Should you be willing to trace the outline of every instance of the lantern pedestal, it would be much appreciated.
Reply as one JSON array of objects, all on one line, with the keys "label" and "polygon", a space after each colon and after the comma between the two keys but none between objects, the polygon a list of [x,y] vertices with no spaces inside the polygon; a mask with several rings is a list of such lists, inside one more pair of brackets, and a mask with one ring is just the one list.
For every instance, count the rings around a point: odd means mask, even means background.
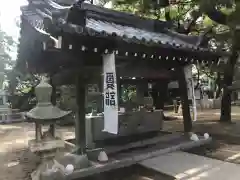
[{"label": "lantern pedestal", "polygon": [[31,152],[40,155],[41,157],[42,158],[47,159],[45,158],[50,158],[54,157],[57,151],[64,148],[65,147],[65,143],[64,141],[60,139],[54,138],[55,139],[47,140],[40,140],[42,141],[31,140],[28,142],[28,146]]},{"label": "lantern pedestal", "polygon": [[50,125],[48,130],[45,132],[42,131],[42,125],[37,122],[35,122],[35,139],[31,140],[28,141],[28,146],[31,152],[37,154],[43,159],[49,158],[53,158],[55,156],[56,152],[64,148],[65,148],[65,142],[61,139],[57,137],[55,137],[54,130],[52,132],[52,128],[50,128],[50,127],[54,127],[52,123],[52,126]]},{"label": "lantern pedestal", "polygon": [[[31,140],[28,141],[28,147],[31,152],[35,154],[39,155],[42,160],[52,158],[54,158],[57,152],[65,148],[65,141],[55,136],[55,122],[54,120],[50,121],[51,120],[44,120],[46,121],[41,120],[29,119],[29,117],[33,117],[30,114],[26,113],[26,115],[28,122],[36,123],[35,124],[35,139]],[[47,125],[49,126],[48,130],[43,132],[42,127],[43,125]]]}]

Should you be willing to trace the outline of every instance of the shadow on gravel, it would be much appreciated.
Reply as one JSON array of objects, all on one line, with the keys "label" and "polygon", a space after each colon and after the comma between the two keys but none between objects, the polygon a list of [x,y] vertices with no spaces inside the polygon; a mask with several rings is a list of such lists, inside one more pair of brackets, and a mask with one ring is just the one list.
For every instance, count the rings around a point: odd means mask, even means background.
[{"label": "shadow on gravel", "polygon": [[34,157],[25,149],[14,149],[14,150],[6,152],[1,152],[0,155],[0,174],[1,180],[31,180],[31,172],[36,168],[38,163],[36,161],[35,157]]},{"label": "shadow on gravel", "polygon": [[187,151],[186,152],[194,154],[211,158],[227,162],[235,163],[236,164],[240,164],[240,139],[236,137],[224,136],[214,136],[214,141],[213,139],[212,143],[196,148],[191,149]]},{"label": "shadow on gravel", "polygon": [[210,144],[206,144],[206,145],[190,149],[191,150],[184,151],[186,152],[199,155],[204,156],[208,156],[208,154],[215,151],[220,148],[221,148],[222,145],[221,144],[219,141],[213,140]]}]

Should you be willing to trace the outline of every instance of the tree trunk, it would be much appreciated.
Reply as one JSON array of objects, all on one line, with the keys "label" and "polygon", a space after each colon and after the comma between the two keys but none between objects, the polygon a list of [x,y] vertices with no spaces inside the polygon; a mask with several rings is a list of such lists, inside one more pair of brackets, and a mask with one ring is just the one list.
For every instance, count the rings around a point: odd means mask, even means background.
[{"label": "tree trunk", "polygon": [[215,99],[218,99],[220,97],[222,85],[221,84],[221,76],[219,71],[217,74],[216,85],[217,87],[216,92]]},{"label": "tree trunk", "polygon": [[228,62],[227,63],[224,73],[224,78],[223,82],[224,86],[223,91],[223,95],[221,105],[221,113],[220,122],[231,122],[231,91],[227,88],[232,85],[234,73],[234,68],[236,64],[238,58],[238,54],[235,48],[233,48],[233,51],[231,56]]}]

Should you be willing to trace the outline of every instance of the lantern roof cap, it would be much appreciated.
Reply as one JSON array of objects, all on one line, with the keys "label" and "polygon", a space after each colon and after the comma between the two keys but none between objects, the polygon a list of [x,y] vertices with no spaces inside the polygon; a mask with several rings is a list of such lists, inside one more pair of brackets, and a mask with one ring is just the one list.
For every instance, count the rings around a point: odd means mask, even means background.
[{"label": "lantern roof cap", "polygon": [[46,78],[42,78],[42,79],[38,86],[36,86],[35,91],[36,97],[38,102],[36,106],[28,112],[27,111],[26,116],[27,118],[32,120],[33,121],[39,121],[43,124],[50,121],[54,121],[59,120],[67,115],[71,113],[71,111],[64,111],[60,109],[56,106],[53,106],[51,102],[52,87],[51,85],[47,83]]}]

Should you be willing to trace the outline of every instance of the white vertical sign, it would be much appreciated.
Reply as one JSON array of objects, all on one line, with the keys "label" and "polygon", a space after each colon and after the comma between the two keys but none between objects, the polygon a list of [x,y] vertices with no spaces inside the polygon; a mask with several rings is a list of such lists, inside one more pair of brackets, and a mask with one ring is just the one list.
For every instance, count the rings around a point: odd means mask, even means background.
[{"label": "white vertical sign", "polygon": [[112,53],[111,54],[107,54],[103,55],[103,62],[104,82],[104,87],[103,85],[104,91],[104,130],[102,131],[108,132],[113,134],[117,134],[118,132],[118,108],[117,79],[116,74],[115,59],[115,55],[116,54]]},{"label": "white vertical sign", "polygon": [[197,117],[196,100],[194,86],[194,84],[192,76],[192,65],[187,65],[189,66],[185,66],[184,69],[185,77],[187,82],[188,98],[190,100],[192,100],[192,104],[193,114],[194,117],[193,118],[194,121],[196,121]]}]

